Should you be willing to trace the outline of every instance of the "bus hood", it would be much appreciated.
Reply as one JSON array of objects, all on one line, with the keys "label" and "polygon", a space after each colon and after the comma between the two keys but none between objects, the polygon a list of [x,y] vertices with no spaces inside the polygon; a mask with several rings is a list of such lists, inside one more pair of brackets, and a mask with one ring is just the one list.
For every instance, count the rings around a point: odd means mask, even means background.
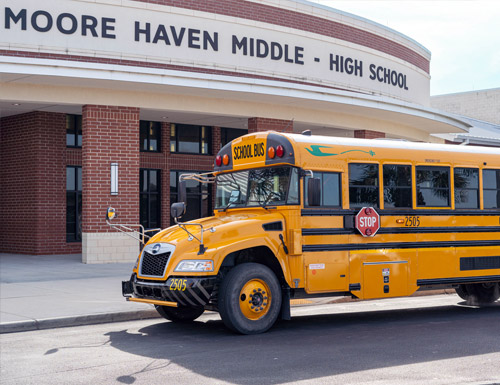
[{"label": "bus hood", "polygon": [[223,213],[219,215],[187,222],[183,227],[191,233],[192,237],[182,228],[178,225],[171,226],[155,235],[148,243],[153,243],[164,242],[176,246],[176,250],[175,254],[191,252],[199,249],[200,242],[193,238],[193,236],[201,240],[201,227],[193,224],[201,224],[203,227],[203,243],[206,248],[211,249],[219,248],[232,242],[237,242],[250,237],[262,237],[266,230],[264,226],[271,223],[275,226],[272,230],[283,229],[285,223],[283,215],[276,211],[272,212],[265,209],[253,209],[251,210],[239,210],[235,212]]}]

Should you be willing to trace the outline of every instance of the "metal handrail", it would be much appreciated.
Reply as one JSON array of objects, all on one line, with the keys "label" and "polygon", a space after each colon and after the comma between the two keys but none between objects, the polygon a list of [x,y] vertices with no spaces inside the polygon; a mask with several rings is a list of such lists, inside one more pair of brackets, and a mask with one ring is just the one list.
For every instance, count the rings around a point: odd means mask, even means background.
[{"label": "metal handrail", "polygon": [[186,180],[193,180],[197,181],[201,183],[215,183],[216,178],[217,177],[213,176],[213,172],[206,172],[208,173],[195,174],[197,173],[187,174],[181,174],[179,178],[179,181]]},{"label": "metal handrail", "polygon": [[[137,240],[144,245],[147,241],[146,238],[150,239],[152,237],[144,233],[148,232],[159,231],[162,229],[161,228],[145,230],[141,224],[116,224],[110,223],[107,219],[106,221],[107,224],[114,229],[119,231],[136,240]],[[140,227],[141,231],[134,230],[132,227]]]}]

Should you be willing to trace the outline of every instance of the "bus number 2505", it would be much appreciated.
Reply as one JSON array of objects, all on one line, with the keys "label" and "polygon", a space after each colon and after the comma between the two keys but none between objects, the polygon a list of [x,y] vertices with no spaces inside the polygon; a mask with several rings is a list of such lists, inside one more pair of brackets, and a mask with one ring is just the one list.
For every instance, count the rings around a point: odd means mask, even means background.
[{"label": "bus number 2505", "polygon": [[419,227],[420,225],[420,217],[418,216],[406,216],[405,219],[405,226],[408,227]]}]

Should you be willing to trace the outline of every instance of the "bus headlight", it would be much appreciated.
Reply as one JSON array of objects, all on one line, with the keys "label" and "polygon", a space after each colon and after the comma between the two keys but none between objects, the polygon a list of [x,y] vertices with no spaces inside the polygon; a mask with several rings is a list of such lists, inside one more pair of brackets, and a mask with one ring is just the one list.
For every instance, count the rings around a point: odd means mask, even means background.
[{"label": "bus headlight", "polygon": [[214,270],[213,261],[211,260],[185,260],[180,262],[175,269],[174,272],[210,272]]}]

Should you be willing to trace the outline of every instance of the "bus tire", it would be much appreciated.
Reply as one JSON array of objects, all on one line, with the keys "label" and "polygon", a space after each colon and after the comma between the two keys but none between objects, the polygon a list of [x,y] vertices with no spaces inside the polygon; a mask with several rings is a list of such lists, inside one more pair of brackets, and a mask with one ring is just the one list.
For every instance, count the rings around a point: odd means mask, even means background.
[{"label": "bus tire", "polygon": [[157,312],[164,318],[173,322],[180,323],[187,323],[193,321],[203,314],[205,308],[201,307],[178,307],[180,308],[165,306],[155,305]]},{"label": "bus tire", "polygon": [[496,301],[500,296],[500,284],[495,282],[491,282],[489,283],[468,284],[464,286],[466,286],[466,290],[468,294],[467,300],[467,304],[476,306],[477,305],[488,304]]},{"label": "bus tire", "polygon": [[467,289],[466,289],[465,285],[459,285],[459,286],[455,288],[455,290],[458,296],[464,300],[467,301],[468,297]]},{"label": "bus tire", "polygon": [[224,323],[230,330],[243,334],[257,334],[262,333],[271,328],[276,321],[280,313],[282,298],[281,288],[278,279],[271,269],[266,266],[256,263],[243,263],[233,268],[227,275],[222,282],[218,302],[219,312]]}]

